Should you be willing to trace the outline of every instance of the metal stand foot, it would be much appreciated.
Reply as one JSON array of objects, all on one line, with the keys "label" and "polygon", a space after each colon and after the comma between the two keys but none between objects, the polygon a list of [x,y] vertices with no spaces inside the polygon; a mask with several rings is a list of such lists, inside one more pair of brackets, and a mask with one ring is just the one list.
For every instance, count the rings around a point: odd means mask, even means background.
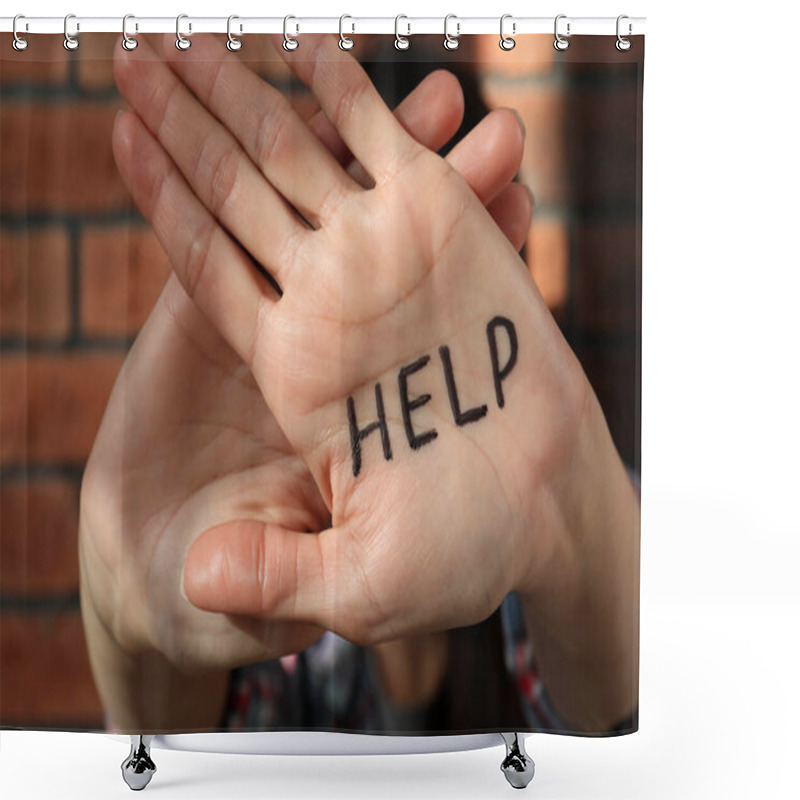
[{"label": "metal stand foot", "polygon": [[150,745],[154,735],[130,735],[131,743],[130,755],[124,760],[121,766],[123,778],[131,789],[137,791],[144,789],[149,783],[157,768],[150,756]]},{"label": "metal stand foot", "polygon": [[501,765],[501,769],[510,785],[515,788],[520,789],[526,788],[534,776],[535,764],[525,751],[523,735],[515,733],[501,733],[506,746],[506,756]]}]

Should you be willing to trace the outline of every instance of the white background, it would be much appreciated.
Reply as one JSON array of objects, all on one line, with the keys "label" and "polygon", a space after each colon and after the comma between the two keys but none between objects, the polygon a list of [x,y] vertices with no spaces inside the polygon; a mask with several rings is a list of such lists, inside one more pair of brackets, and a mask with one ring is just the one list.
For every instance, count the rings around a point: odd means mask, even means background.
[{"label": "white background", "polygon": [[[601,741],[535,735],[527,740],[538,772],[526,795],[539,798],[798,798],[800,779],[793,765],[800,749],[800,681],[798,675],[800,528],[797,511],[799,423],[798,371],[800,266],[797,248],[799,181],[796,108],[798,5],[761,3],[748,11],[731,3],[645,2],[511,3],[501,7],[483,0],[438,1],[347,0],[347,7],[301,0],[275,5],[243,0],[230,7],[217,0],[140,0],[125,7],[117,0],[20,0],[20,7],[3,11],[30,15],[208,15],[446,15],[476,16],[529,15],[648,16],[645,74],[642,481],[641,730],[636,736]],[[470,753],[383,757],[273,757],[204,755],[154,751],[159,770],[146,792],[154,798],[237,798],[511,797],[499,768],[503,748]],[[3,731],[0,737],[0,792],[3,798],[130,797],[118,770],[128,746],[102,736]]]}]

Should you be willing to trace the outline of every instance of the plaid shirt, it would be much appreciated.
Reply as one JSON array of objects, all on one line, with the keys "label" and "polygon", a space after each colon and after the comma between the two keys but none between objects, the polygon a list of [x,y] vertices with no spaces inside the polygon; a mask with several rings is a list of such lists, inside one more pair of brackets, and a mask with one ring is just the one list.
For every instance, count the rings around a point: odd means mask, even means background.
[{"label": "plaid shirt", "polygon": [[[321,730],[361,733],[426,732],[431,706],[411,709],[396,707],[385,697],[371,652],[329,631],[303,652],[234,669],[231,673],[227,702],[220,728],[229,731]],[[501,607],[505,667],[517,688],[522,711],[530,729],[543,732],[576,733],[558,716],[538,675],[530,641],[526,637],[522,611],[518,596],[512,592],[504,600]],[[629,733],[638,729],[638,710],[607,733]],[[116,733],[116,726],[106,713],[105,730]]]},{"label": "plaid shirt", "polygon": [[[223,727],[232,731],[303,729],[367,732],[425,730],[428,708],[406,709],[393,706],[383,695],[372,653],[331,632],[326,632],[318,641],[301,653],[237,668],[232,673]],[[517,686],[522,710],[531,729],[568,732],[570,728],[557,714],[538,675],[530,643],[526,636],[520,603],[516,593],[510,593],[501,606],[505,666]]]}]

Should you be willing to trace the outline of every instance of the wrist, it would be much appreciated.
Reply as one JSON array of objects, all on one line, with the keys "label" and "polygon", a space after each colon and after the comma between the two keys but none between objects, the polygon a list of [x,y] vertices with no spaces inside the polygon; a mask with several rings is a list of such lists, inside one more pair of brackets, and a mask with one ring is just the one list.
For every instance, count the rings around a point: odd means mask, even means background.
[{"label": "wrist", "polygon": [[520,540],[512,589],[521,596],[558,593],[565,583],[576,580],[577,559],[585,531],[591,528],[594,506],[599,495],[597,480],[609,460],[618,457],[594,393],[576,357],[559,334],[557,345],[563,345],[563,352],[550,356],[556,367],[543,375],[544,370],[531,371],[522,392],[519,424],[513,427],[526,435],[512,444],[523,453],[511,471],[515,495],[521,499],[517,534]]},{"label": "wrist", "polygon": [[542,489],[548,515],[539,514],[539,527],[528,527],[531,545],[543,538],[551,539],[550,558],[544,563],[528,560],[526,572],[517,587],[540,675],[560,714],[579,730],[606,731],[635,710],[638,693],[639,499],[611,438],[599,404],[587,383],[588,391],[565,470]]},{"label": "wrist", "polygon": [[183,731],[206,731],[219,729],[227,697],[229,674],[227,669],[209,670],[197,673],[187,673],[175,667],[160,652],[140,646],[134,653],[124,648],[105,621],[101,619],[83,581],[81,587],[81,612],[92,673],[107,717],[111,720],[117,733],[153,733]]}]

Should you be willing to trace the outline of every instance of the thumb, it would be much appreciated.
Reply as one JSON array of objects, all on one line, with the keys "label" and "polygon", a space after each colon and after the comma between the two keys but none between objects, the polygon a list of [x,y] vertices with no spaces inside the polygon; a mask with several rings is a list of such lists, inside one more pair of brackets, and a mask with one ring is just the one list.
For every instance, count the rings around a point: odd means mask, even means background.
[{"label": "thumb", "polygon": [[336,531],[331,529],[318,533],[293,532],[277,525],[251,520],[237,520],[206,530],[190,547],[184,567],[184,588],[187,599],[195,606],[208,611],[266,617],[275,621],[312,623],[342,633],[336,622],[349,617],[347,598],[342,596],[340,581],[336,580],[337,562],[335,555]]}]

